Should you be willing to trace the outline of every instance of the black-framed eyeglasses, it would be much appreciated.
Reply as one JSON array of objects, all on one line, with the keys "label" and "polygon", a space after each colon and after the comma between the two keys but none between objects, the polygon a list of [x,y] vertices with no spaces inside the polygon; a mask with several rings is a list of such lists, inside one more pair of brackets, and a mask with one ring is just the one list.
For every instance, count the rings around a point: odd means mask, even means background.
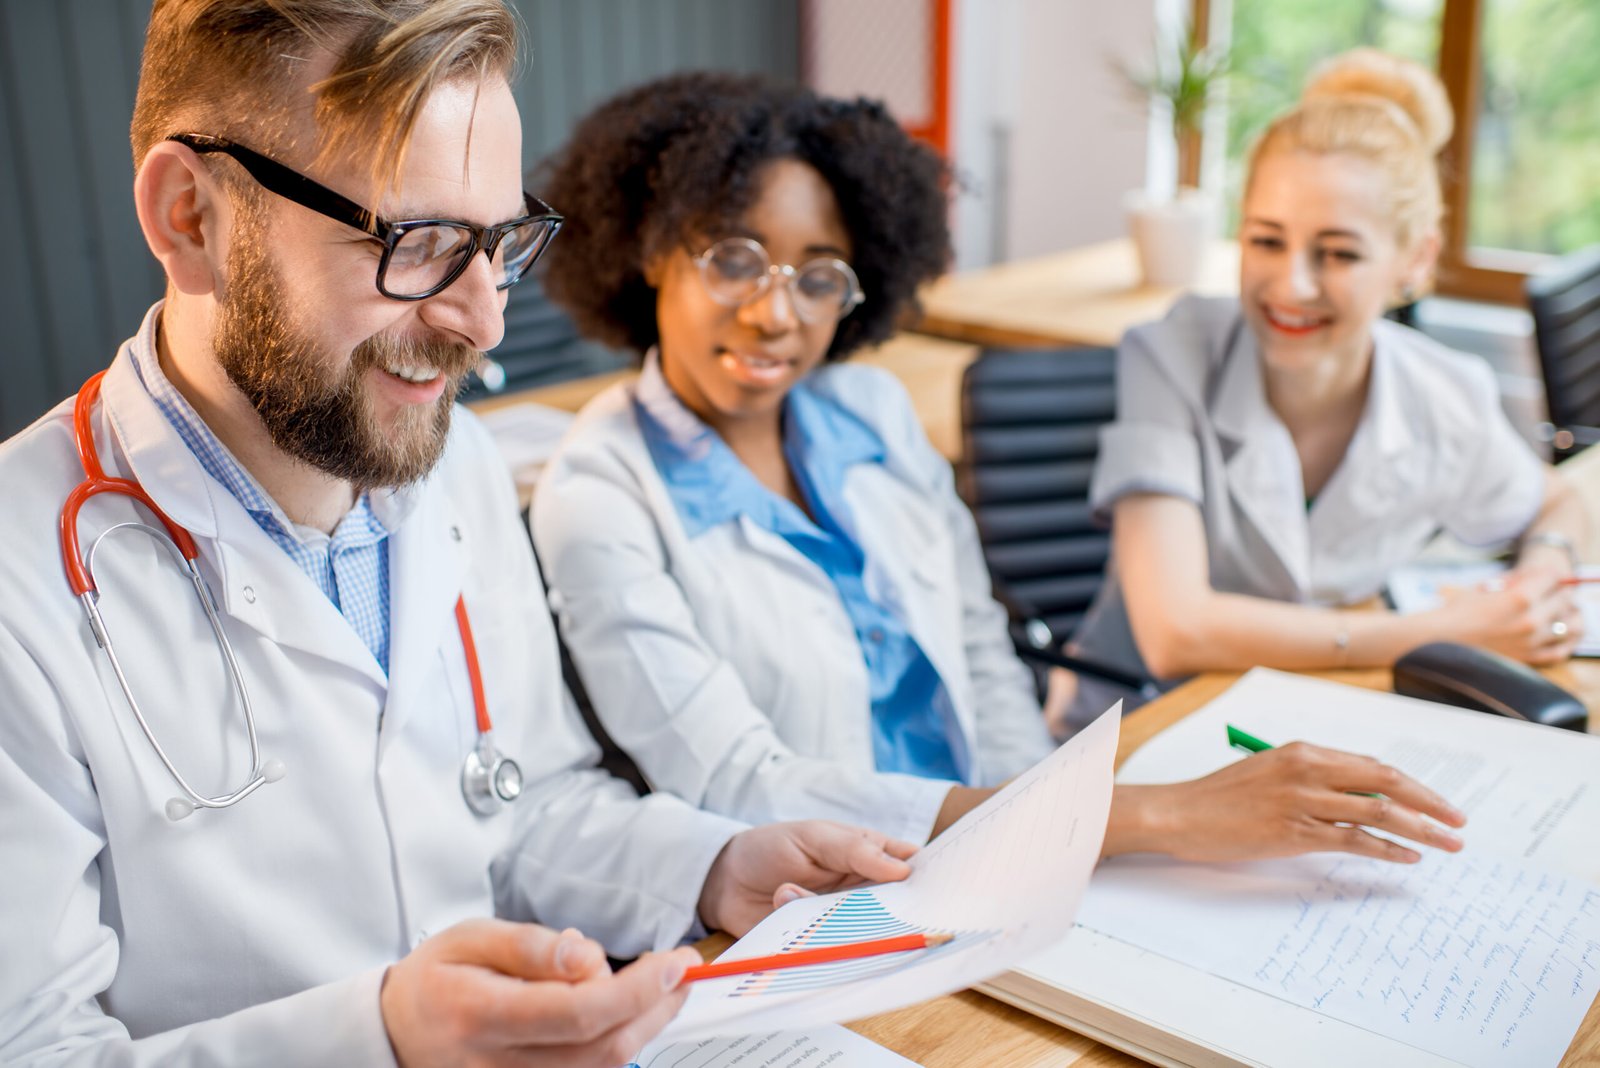
[{"label": "black-framed eyeglasses", "polygon": [[285,165],[235,142],[207,135],[179,134],[166,138],[200,153],[224,153],[238,162],[263,189],[367,234],[384,244],[375,279],[379,292],[390,299],[420,301],[443,291],[461,275],[478,251],[484,252],[499,275],[495,288],[505,290],[523,277],[561,227],[564,218],[532,193],[523,192],[528,215],[486,228],[460,220],[438,219],[388,220]]}]

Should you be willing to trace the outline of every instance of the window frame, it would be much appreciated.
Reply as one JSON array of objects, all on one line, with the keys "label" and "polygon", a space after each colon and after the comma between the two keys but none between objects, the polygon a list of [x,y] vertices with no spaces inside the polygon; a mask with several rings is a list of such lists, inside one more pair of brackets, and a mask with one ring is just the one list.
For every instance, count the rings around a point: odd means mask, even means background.
[{"label": "window frame", "polygon": [[[1482,78],[1482,27],[1486,0],[1444,0],[1440,18],[1440,36],[1437,71],[1456,117],[1452,133],[1440,157],[1440,176],[1445,212],[1435,291],[1444,296],[1517,305],[1525,304],[1525,279],[1554,257],[1547,254],[1507,249],[1475,248],[1469,245],[1471,179]],[[1190,0],[1191,24],[1196,44],[1202,47],[1211,39],[1231,40],[1231,26],[1218,27],[1216,23],[1233,18],[1230,0]],[[1184,180],[1198,181],[1198,173]]]}]

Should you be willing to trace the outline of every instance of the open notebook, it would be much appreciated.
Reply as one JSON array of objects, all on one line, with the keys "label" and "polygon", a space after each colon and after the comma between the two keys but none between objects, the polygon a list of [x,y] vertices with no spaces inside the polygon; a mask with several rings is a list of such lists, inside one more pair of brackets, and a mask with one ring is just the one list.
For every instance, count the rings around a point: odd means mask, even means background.
[{"label": "open notebook", "polygon": [[1462,854],[1429,853],[1418,866],[1392,865],[1329,854],[1256,864],[1191,865],[1148,856],[1114,859],[1097,870],[1073,932],[1062,942],[980,988],[989,994],[1161,1065],[1407,1066],[1476,1065],[1524,1068],[1558,1063],[1600,988],[1600,851],[1593,846],[1600,821],[1600,739],[1302,677],[1257,669],[1213,702],[1143,746],[1125,765],[1118,782],[1169,782],[1202,775],[1241,757],[1226,746],[1225,723],[1277,743],[1297,738],[1377,755],[1431,785],[1469,813]]}]

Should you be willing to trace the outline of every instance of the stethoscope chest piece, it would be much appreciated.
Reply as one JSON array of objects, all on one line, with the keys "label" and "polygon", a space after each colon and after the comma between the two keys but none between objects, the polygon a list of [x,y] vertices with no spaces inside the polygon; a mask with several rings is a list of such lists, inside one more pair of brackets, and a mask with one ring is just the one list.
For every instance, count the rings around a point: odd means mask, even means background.
[{"label": "stethoscope chest piece", "polygon": [[461,777],[463,795],[470,808],[482,816],[494,815],[506,804],[516,801],[522,793],[523,780],[519,765],[513,760],[502,755],[494,744],[490,733],[484,732],[464,760]]}]

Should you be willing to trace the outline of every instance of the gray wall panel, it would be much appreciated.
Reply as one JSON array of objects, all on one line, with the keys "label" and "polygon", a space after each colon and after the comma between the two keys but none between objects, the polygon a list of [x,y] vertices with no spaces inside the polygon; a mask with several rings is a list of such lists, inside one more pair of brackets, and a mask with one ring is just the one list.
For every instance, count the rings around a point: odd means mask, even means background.
[{"label": "gray wall panel", "polygon": [[[0,433],[24,427],[46,408],[53,393],[48,377],[45,339],[41,330],[39,281],[34,267],[42,254],[27,211],[22,156],[12,148],[18,143],[13,135],[14,116],[21,103],[12,66],[0,62],[0,144],[8,147],[0,159],[0,232],[10,235],[0,256],[0,317],[6,324],[5,338],[0,344]],[[0,6],[0,55],[11,54],[11,24],[9,8]]]},{"label": "gray wall panel", "polygon": [[[0,223],[9,239],[0,244],[0,312],[8,326],[0,352],[0,438],[18,431],[109,361],[119,343],[135,331],[146,306],[161,294],[162,274],[145,247],[133,211],[127,135],[149,0],[0,0]],[[524,117],[524,160],[532,165],[564,141],[575,119],[611,92],[672,70],[700,67],[765,72],[790,81],[798,77],[798,0],[514,0],[529,32],[523,75],[516,92]],[[539,357],[537,344],[508,336],[506,349],[523,352],[531,378],[568,376],[596,365],[592,358]]]}]

